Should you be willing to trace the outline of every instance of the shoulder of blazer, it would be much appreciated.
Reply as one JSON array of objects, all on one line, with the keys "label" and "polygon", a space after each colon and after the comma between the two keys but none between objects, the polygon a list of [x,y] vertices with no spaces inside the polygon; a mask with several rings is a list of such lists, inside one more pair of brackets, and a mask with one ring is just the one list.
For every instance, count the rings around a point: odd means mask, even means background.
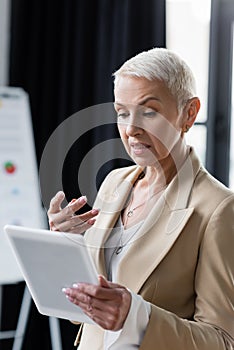
[{"label": "shoulder of blazer", "polygon": [[202,166],[199,171],[195,180],[193,190],[196,195],[210,199],[212,198],[212,201],[217,203],[222,201],[226,198],[234,195],[234,192],[214,177]]}]

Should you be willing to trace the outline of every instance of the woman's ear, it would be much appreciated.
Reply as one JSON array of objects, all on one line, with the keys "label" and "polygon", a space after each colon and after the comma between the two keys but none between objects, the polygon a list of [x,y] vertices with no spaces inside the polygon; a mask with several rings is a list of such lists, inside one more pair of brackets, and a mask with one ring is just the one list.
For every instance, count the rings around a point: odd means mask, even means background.
[{"label": "woman's ear", "polygon": [[182,132],[188,132],[188,131],[193,125],[196,119],[198,113],[200,109],[200,101],[198,97],[194,97],[189,100],[184,108],[183,115],[182,128]]}]

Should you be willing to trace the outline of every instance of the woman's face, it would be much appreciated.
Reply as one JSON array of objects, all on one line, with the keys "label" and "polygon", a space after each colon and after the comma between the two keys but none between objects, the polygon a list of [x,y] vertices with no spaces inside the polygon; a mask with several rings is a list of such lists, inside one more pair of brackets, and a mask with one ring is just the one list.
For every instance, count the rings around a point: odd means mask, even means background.
[{"label": "woman's face", "polygon": [[120,77],[115,87],[115,108],[117,113],[118,123],[118,127],[122,141],[128,153],[135,162],[141,166],[152,166],[158,162],[166,159],[169,155],[172,149],[181,137],[181,119],[178,115],[177,105],[176,101],[164,83],[158,80],[150,81],[144,78],[126,77]]}]

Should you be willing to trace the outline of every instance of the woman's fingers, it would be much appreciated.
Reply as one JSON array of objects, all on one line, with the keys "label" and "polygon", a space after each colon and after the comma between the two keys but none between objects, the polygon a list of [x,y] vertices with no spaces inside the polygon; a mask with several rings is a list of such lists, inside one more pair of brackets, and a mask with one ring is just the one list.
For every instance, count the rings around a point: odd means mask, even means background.
[{"label": "woman's fingers", "polygon": [[64,192],[60,191],[51,199],[49,209],[47,213],[49,221],[49,225],[51,230],[55,231],[57,230],[54,220],[58,212],[59,213],[61,210],[61,204],[63,201],[65,197],[65,196]]},{"label": "woman's fingers", "polygon": [[92,226],[95,221],[95,217],[100,211],[96,209],[93,209],[83,214],[79,215],[74,214],[81,209],[87,202],[86,196],[83,196],[77,199],[73,199],[65,208],[61,209],[61,204],[65,197],[64,193],[60,190],[52,199],[50,203],[50,207],[48,213],[49,222],[51,230],[58,231],[77,233],[82,233]]},{"label": "woman's fingers", "polygon": [[64,208],[55,214],[56,216],[55,215],[54,220],[56,217],[56,223],[60,223],[70,219],[70,218],[74,216],[75,212],[82,208],[87,202],[87,200],[86,196],[82,196],[76,200],[71,202]]},{"label": "woman's fingers", "polygon": [[63,290],[67,297],[70,301],[83,309],[83,311],[102,327],[106,329],[113,330],[117,330],[121,329],[124,323],[130,308],[131,302],[131,294],[125,287],[118,285],[114,286],[114,284],[108,281],[101,277],[101,281],[103,282],[103,286],[83,283],[79,283],[72,288],[68,288]]},{"label": "woman's fingers", "polygon": [[48,214],[53,214],[59,212],[61,209],[61,204],[63,201],[65,197],[65,196],[64,192],[60,191],[51,199],[50,204],[50,206],[48,212]]},{"label": "woman's fingers", "polygon": [[101,287],[109,288],[109,284],[105,277],[101,275],[98,276],[99,284]]},{"label": "woman's fingers", "polygon": [[125,288],[120,285],[119,284],[108,281],[107,280],[104,276],[100,275],[99,274],[98,278],[100,286],[107,288]]},{"label": "woman's fingers", "polygon": [[81,299],[73,297],[68,296],[68,300],[78,306],[91,318],[102,327],[105,329],[114,330],[115,330],[117,324],[120,317],[120,305],[115,304],[108,302],[99,301],[98,299],[90,298],[90,301],[81,301]]},{"label": "woman's fingers", "polygon": [[73,215],[67,218],[66,217],[66,221],[57,223],[56,227],[61,231],[65,232],[82,233],[95,223],[95,219],[94,218],[98,215],[99,211],[100,210],[94,209],[91,210],[84,214],[78,215]]},{"label": "woman's fingers", "polygon": [[124,287],[120,288],[114,288],[112,289],[98,286],[100,285],[96,285],[85,283],[78,283],[78,284],[73,287],[74,288],[69,288],[69,296],[71,296],[75,298],[80,299],[83,301],[87,302],[88,298],[92,297],[93,298],[101,301],[105,299],[105,302],[116,300],[114,301],[117,302],[121,301],[121,293],[122,289],[126,289]]}]

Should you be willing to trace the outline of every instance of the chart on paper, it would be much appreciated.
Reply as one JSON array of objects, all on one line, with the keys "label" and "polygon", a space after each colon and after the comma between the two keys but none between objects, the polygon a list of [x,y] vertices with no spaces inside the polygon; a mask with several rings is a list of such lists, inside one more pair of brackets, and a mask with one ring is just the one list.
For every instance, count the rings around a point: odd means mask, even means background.
[{"label": "chart on paper", "polygon": [[3,229],[4,225],[9,224],[13,224],[32,227],[43,227],[42,209],[41,205],[34,143],[29,100],[27,93],[22,88],[4,87],[0,87],[0,196],[1,200],[0,209],[0,258],[1,266],[8,266],[7,273],[0,267],[0,281],[5,279],[9,283],[13,280],[21,277],[15,262],[15,260],[4,236]]}]

